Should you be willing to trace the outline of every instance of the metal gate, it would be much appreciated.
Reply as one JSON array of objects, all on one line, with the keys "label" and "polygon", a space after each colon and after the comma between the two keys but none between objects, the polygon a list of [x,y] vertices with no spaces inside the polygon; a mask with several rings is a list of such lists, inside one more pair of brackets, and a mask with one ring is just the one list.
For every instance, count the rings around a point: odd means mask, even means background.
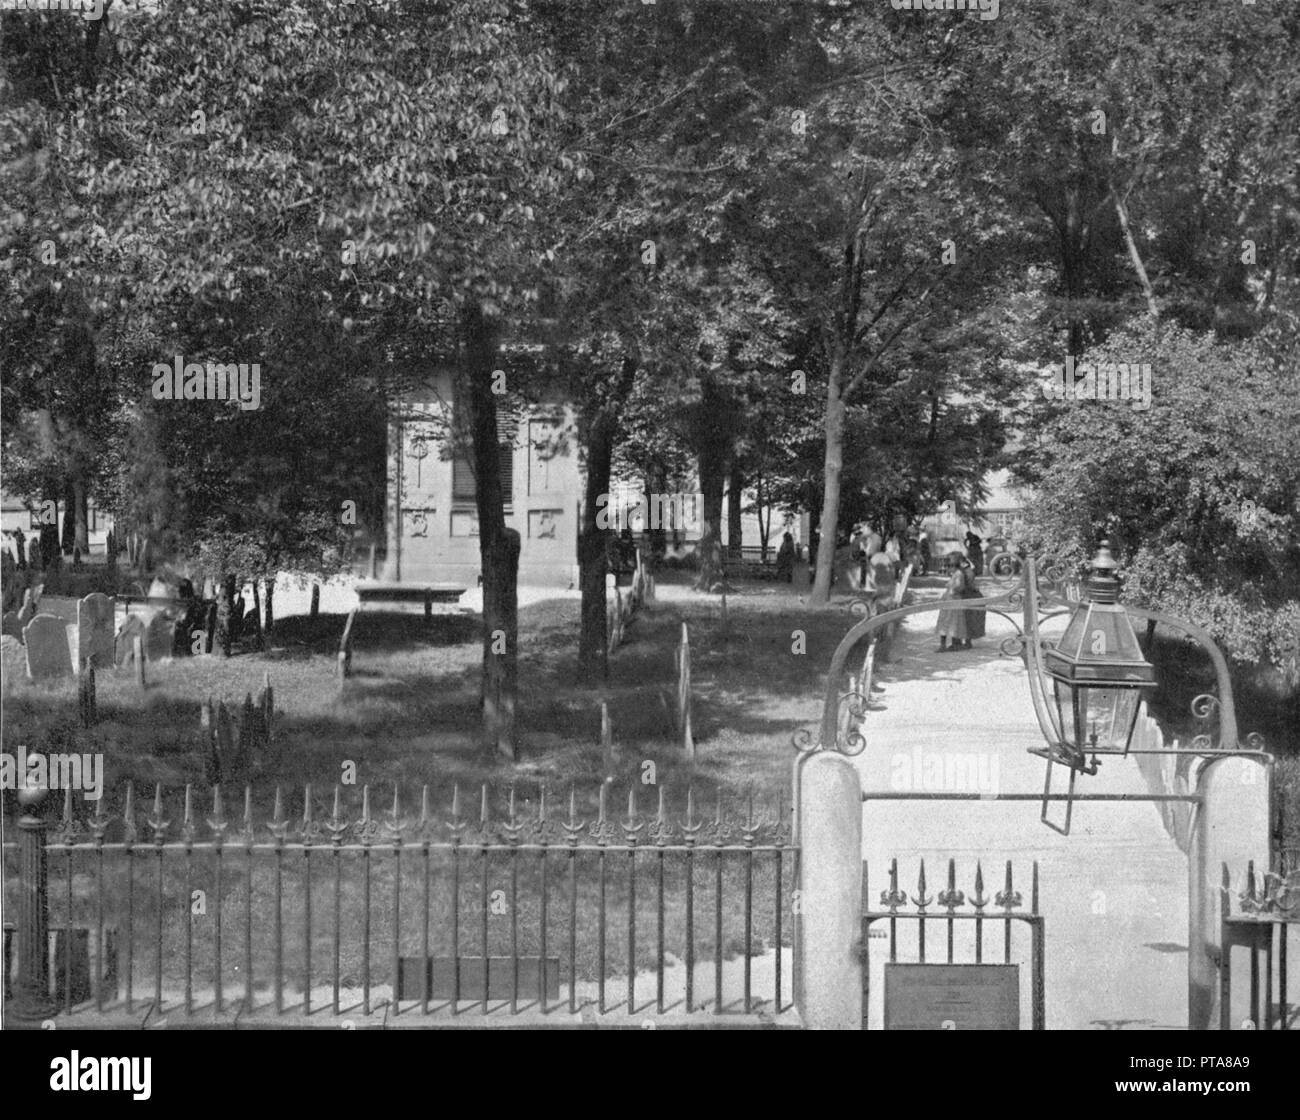
[{"label": "metal gate", "polygon": [[[991,897],[985,891],[982,865],[976,864],[973,892],[968,896],[958,888],[955,860],[948,860],[946,887],[933,896],[928,893],[924,860],[920,861],[916,890],[911,896],[899,887],[898,860],[890,862],[888,887],[879,893],[879,909],[873,909],[867,865],[862,866],[862,899],[863,1029],[868,1029],[872,1014],[872,940],[887,940],[884,991],[876,993],[883,1001],[884,1029],[1019,1029],[1024,1025],[1019,992],[1025,964],[1013,959],[1013,942],[1018,942],[1023,956],[1024,936],[1013,937],[1013,926],[1027,928],[1030,1029],[1045,1030],[1044,919],[1039,910],[1038,862],[1033,863],[1029,908],[1024,909],[1022,893],[1015,888],[1012,863],[1007,860],[1003,888]],[[927,934],[937,928],[941,943],[933,948],[927,946]],[[914,947],[915,961],[900,962],[899,955]],[[900,924],[916,936],[900,935]]]}]

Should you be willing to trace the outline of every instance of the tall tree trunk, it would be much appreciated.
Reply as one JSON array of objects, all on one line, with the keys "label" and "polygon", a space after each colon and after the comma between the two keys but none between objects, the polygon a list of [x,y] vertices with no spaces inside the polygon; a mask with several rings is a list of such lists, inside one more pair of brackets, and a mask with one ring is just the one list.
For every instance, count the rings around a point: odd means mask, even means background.
[{"label": "tall tree trunk", "polygon": [[517,754],[516,706],[518,629],[517,578],[521,541],[518,532],[507,528],[504,514],[496,399],[491,389],[497,350],[493,331],[478,303],[470,303],[461,312],[460,325],[463,356],[460,399],[468,411],[474,469],[483,587],[483,661],[482,678],[483,720],[481,742],[485,753],[499,753],[513,762]]},{"label": "tall tree trunk", "polygon": [[763,478],[761,472],[756,477],[756,493],[757,511],[760,534],[760,558],[763,563],[767,561],[770,535],[771,511],[771,504],[764,502]]},{"label": "tall tree trunk", "polygon": [[824,483],[815,578],[808,604],[815,606],[825,605],[829,600],[836,544],[840,502],[846,410],[842,395],[845,361],[843,352],[837,348],[832,356],[828,378],[825,429]]},{"label": "tall tree trunk", "polygon": [[586,471],[585,494],[578,544],[581,596],[581,627],[579,645],[579,666],[582,679],[588,683],[597,683],[608,678],[606,595],[607,560],[606,546],[607,530],[599,527],[597,521],[600,511],[597,500],[602,494],[608,498],[613,456],[615,420],[606,409],[601,409],[589,424],[586,442]]},{"label": "tall tree trunk", "polygon": [[701,569],[696,585],[696,590],[711,591],[717,589],[725,577],[722,554],[720,529],[722,516],[723,495],[726,479],[726,466],[718,448],[710,445],[698,454],[698,471],[703,500],[703,515],[702,534],[699,546]]},{"label": "tall tree trunk", "polygon": [[76,543],[76,534],[75,493],[73,484],[69,482],[64,486],[63,501],[63,514],[61,526],[60,543],[61,551],[66,554],[72,553]]},{"label": "tall tree trunk", "polygon": [[[666,553],[667,539],[667,527],[663,524],[665,502],[659,502],[659,516],[652,519],[647,532],[651,557],[657,560],[662,559]],[[654,511],[653,494],[663,495],[666,491],[667,485],[666,475],[662,467],[655,467],[648,473],[643,481],[644,490],[648,506]],[[675,509],[670,516],[675,516]],[[674,521],[674,528],[678,527]]]},{"label": "tall tree trunk", "polygon": [[266,578],[265,611],[265,618],[264,633],[267,640],[272,638],[275,622],[273,598],[277,573],[273,572]]},{"label": "tall tree trunk", "polygon": [[89,555],[88,530],[88,489],[84,479],[79,477],[72,482],[72,502],[74,518],[74,547],[80,550],[83,558]]},{"label": "tall tree trunk", "polygon": [[733,465],[729,475],[727,507],[728,527],[728,555],[739,561],[743,556],[742,494],[745,480],[738,468]]},{"label": "tall tree trunk", "polygon": [[221,574],[218,578],[216,633],[214,637],[214,646],[220,649],[223,656],[227,658],[231,656],[234,631],[236,627],[232,614],[234,608],[235,588],[235,581],[233,576]]},{"label": "tall tree trunk", "polygon": [[1112,181],[1110,191],[1116,214],[1129,256],[1143,292],[1151,318],[1158,318],[1159,311],[1152,285],[1132,232],[1126,203],[1117,191]]}]

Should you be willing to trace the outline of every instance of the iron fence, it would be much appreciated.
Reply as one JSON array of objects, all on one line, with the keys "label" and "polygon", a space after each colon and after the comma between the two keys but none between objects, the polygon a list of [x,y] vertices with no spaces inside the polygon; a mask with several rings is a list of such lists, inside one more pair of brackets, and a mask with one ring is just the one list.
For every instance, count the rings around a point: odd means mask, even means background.
[{"label": "iron fence", "polygon": [[[1287,875],[1268,872],[1258,880],[1253,862],[1249,863],[1242,889],[1234,894],[1229,868],[1223,865],[1221,891],[1220,1029],[1227,1030],[1240,1026],[1250,1029],[1289,1030],[1300,1023],[1300,995],[1290,991],[1288,972],[1288,942],[1300,929],[1300,871],[1293,870]],[[1248,1001],[1245,1018],[1235,1019],[1233,998],[1233,949],[1248,950],[1250,971]]]},{"label": "iron fence", "polygon": [[[129,782],[114,814],[99,800],[91,817],[77,820],[70,790],[57,820],[47,822],[27,808],[6,857],[28,843],[40,859],[20,858],[18,876],[6,866],[6,894],[41,912],[21,917],[17,938],[45,941],[47,954],[28,957],[29,983],[17,992],[43,1014],[152,1010],[175,1014],[383,1013],[388,1016],[541,1013],[781,1013],[790,1005],[789,969],[783,957],[796,856],[785,797],[769,812],[756,812],[752,795],[740,808],[715,800],[711,817],[698,813],[694,790],[685,791],[684,812],[671,812],[662,786],[650,814],[639,809],[637,785],[628,787],[625,816],[610,810],[611,785],[584,799],[572,788],[559,814],[544,787],[521,794],[479,787],[469,814],[457,786],[445,815],[433,810],[428,787],[421,789],[418,813],[404,813],[397,788],[386,811],[372,811],[372,788],[334,789],[328,812],[308,785],[293,820],[279,788],[267,818],[246,786],[240,814],[229,816],[221,786],[204,792],[157,787],[142,809]],[[48,930],[56,934],[51,974]]]}]

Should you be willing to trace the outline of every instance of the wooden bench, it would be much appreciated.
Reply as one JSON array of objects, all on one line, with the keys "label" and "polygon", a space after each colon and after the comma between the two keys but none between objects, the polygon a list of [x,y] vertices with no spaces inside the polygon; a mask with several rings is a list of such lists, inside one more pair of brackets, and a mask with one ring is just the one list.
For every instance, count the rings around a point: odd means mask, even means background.
[{"label": "wooden bench", "polygon": [[383,583],[369,582],[357,584],[358,601],[363,606],[384,603],[423,603],[425,616],[431,616],[433,603],[456,604],[468,589],[461,585],[447,584]]}]

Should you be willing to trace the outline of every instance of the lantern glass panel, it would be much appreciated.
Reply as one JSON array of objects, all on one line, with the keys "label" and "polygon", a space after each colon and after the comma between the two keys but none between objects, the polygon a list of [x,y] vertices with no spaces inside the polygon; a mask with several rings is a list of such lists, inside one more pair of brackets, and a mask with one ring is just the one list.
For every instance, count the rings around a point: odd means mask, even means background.
[{"label": "lantern glass panel", "polygon": [[1055,679],[1055,697],[1063,731],[1070,745],[1081,751],[1099,750],[1122,751],[1127,748],[1135,721],[1142,690],[1135,688],[1073,686]]}]

